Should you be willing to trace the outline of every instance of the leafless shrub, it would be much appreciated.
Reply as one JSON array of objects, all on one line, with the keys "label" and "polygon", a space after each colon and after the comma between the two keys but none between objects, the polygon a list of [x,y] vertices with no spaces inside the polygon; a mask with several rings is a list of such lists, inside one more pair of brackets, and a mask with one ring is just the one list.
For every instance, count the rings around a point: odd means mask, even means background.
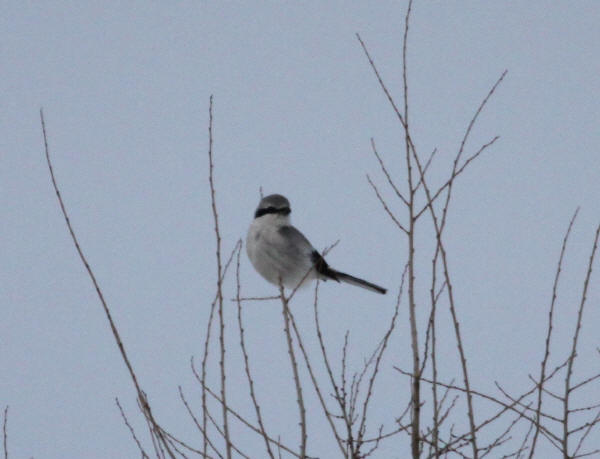
[{"label": "leafless shrub", "polygon": [[[281,285],[277,296],[243,297],[240,271],[242,244],[238,239],[224,264],[214,177],[213,126],[213,97],[209,102],[208,151],[209,173],[208,179],[216,244],[216,291],[210,306],[200,370],[191,358],[191,369],[201,389],[201,416],[197,414],[179,386],[179,398],[201,436],[202,446],[197,448],[176,438],[157,422],[128,356],[100,287],[78,241],[54,176],[43,113],[40,112],[45,154],[53,187],[74,245],[95,289],[136,392],[139,409],[147,423],[152,449],[157,457],[226,457],[289,456],[308,459],[311,448],[307,424],[317,416],[325,416],[332,447],[343,457],[357,459],[373,455],[382,444],[395,441],[400,455],[404,444],[398,440],[406,434],[412,458],[469,457],[533,457],[541,441],[547,441],[565,458],[592,456],[600,451],[593,446],[584,450],[600,422],[600,401],[592,401],[582,406],[575,406],[573,396],[590,388],[600,380],[600,372],[581,376],[575,371],[584,313],[600,231],[598,226],[594,237],[569,350],[556,350],[551,347],[558,287],[568,240],[577,215],[573,215],[563,239],[552,290],[543,356],[538,377],[529,376],[530,386],[515,396],[496,381],[497,394],[489,394],[473,388],[463,338],[461,325],[444,233],[456,179],[498,140],[498,135],[473,150],[468,142],[478,119],[507,74],[503,72],[483,98],[467,126],[446,178],[437,184],[432,183],[427,173],[437,154],[437,148],[425,157],[417,150],[409,122],[409,94],[407,53],[412,1],[408,1],[402,47],[402,99],[399,104],[386,84],[362,37],[356,37],[397,119],[404,138],[403,152],[405,175],[393,176],[372,138],[371,150],[387,184],[405,212],[396,214],[377,181],[367,176],[376,198],[396,229],[406,238],[407,260],[399,264],[400,277],[394,309],[385,332],[373,350],[363,356],[364,365],[356,372],[348,364],[350,331],[346,332],[339,362],[339,375],[334,371],[333,350],[326,345],[319,316],[319,283],[315,285],[313,305],[314,329],[302,330],[291,311],[296,289],[287,294]],[[246,345],[247,331],[244,324],[244,305],[252,301],[280,301],[285,342],[292,371],[291,383],[296,393],[297,416],[299,441],[296,447],[269,429],[263,415],[264,405],[256,391],[263,381],[252,370],[252,356]],[[227,397],[227,354],[235,345],[225,339],[226,327],[224,281],[235,258],[236,263],[234,303],[237,307],[237,328],[248,394],[254,411],[253,415],[231,406]],[[387,426],[368,409],[375,398],[388,398],[390,394],[375,384],[383,369],[396,369],[400,381],[406,376],[410,395],[401,406],[389,405],[395,416],[395,425]],[[412,366],[410,371],[391,364],[384,357],[397,326],[401,302],[407,302]],[[439,372],[440,327],[449,326],[437,320],[441,308],[448,308],[458,362],[457,375],[444,381]],[[263,439],[264,452],[248,451],[243,438],[234,438],[230,427],[235,422]],[[429,222],[434,248],[432,255],[416,249],[415,238],[424,230],[415,223]],[[219,389],[212,388],[208,381],[208,357],[214,353],[219,357]],[[118,409],[143,458],[149,457],[148,448],[135,432],[117,399]],[[428,303],[420,301],[415,280],[418,276],[427,287]],[[318,352],[311,354],[305,342],[308,333],[313,333],[318,343]],[[417,260],[431,259],[431,273],[417,272]],[[317,406],[308,405],[304,395],[313,390],[319,402]],[[7,407],[4,412],[4,452],[7,459]],[[567,356],[552,368],[551,356],[562,351]],[[419,327],[418,314],[427,316],[425,327]],[[217,314],[218,336],[210,334]],[[215,418],[213,409],[220,411],[220,419]],[[210,346],[216,338],[219,347]]]}]

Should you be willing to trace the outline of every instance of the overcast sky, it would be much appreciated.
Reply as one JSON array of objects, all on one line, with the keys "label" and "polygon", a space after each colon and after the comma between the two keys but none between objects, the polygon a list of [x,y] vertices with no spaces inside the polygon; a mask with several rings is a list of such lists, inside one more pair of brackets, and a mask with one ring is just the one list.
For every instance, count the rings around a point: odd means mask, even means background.
[{"label": "overcast sky", "polygon": [[[370,174],[401,218],[402,206],[390,191],[369,149],[372,136],[395,177],[403,172],[403,134],[354,36],[360,32],[394,95],[401,97],[401,44],[405,2],[66,2],[5,1],[0,20],[0,405],[10,405],[8,429],[10,457],[136,457],[137,451],[113,401],[118,396],[142,438],[146,428],[135,406],[135,394],[97,297],[72,244],[51,186],[43,151],[38,109],[43,106],[57,179],[83,249],[96,274],[155,415],[164,426],[197,446],[202,442],[177,395],[180,384],[198,411],[201,394],[188,365],[192,355],[200,359],[216,275],[207,173],[208,99],[214,94],[215,179],[225,253],[245,234],[260,196],[258,188],[290,198],[294,222],[319,249],[341,239],[327,260],[335,267],[386,286],[391,293],[384,296],[329,282],[321,287],[321,316],[331,348],[338,354],[348,328],[355,370],[375,345],[389,321],[406,256],[406,240],[383,211],[364,176]],[[497,134],[501,137],[457,182],[447,230],[447,246],[466,349],[476,388],[493,392],[496,379],[517,393],[529,387],[528,374],[538,372],[554,275],[563,234],[577,205],[581,207],[566,257],[556,317],[555,365],[566,357],[595,228],[600,220],[600,5],[596,2],[489,2],[415,1],[409,40],[409,99],[414,142],[422,153],[438,148],[439,161],[432,166],[431,181],[441,181],[478,104],[505,68],[509,73],[480,118],[468,146],[470,153]],[[268,427],[295,446],[297,416],[278,303],[249,303],[243,312]],[[392,364],[411,369],[407,312],[403,307],[381,390],[373,417],[389,423],[400,412],[409,390],[408,381],[391,370]],[[582,378],[598,372],[599,281],[592,277],[577,373]],[[250,414],[237,343],[234,303],[227,303],[231,401]],[[311,454],[331,458],[338,450],[317,435],[323,422],[309,387],[307,399],[319,416],[309,427]],[[243,252],[241,270],[245,296],[270,295],[276,291],[253,271]],[[312,347],[315,343],[310,290],[300,293],[293,307]],[[430,252],[417,245],[420,267],[417,283],[421,301],[427,300]],[[252,457],[262,457],[261,443],[237,426],[238,441]],[[406,457],[403,439],[377,457]],[[458,375],[454,350],[443,368],[448,379]],[[226,282],[228,299],[234,294],[232,282]],[[589,400],[600,402],[598,385]],[[557,452],[542,444],[548,458]]]}]

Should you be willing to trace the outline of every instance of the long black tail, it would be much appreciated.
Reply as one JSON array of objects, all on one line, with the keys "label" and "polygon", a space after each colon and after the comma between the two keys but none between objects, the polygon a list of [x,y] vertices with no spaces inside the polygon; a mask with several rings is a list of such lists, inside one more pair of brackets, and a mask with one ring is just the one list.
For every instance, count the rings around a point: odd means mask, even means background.
[{"label": "long black tail", "polygon": [[312,258],[316,271],[323,276],[324,279],[330,279],[347,283],[364,288],[371,291],[381,294],[386,294],[387,290],[384,288],[370,282],[330,268],[322,256],[315,250],[312,254]]},{"label": "long black tail", "polygon": [[386,294],[387,289],[367,281],[342,272],[334,271],[337,278],[337,280],[361,287],[374,292],[381,294]]}]

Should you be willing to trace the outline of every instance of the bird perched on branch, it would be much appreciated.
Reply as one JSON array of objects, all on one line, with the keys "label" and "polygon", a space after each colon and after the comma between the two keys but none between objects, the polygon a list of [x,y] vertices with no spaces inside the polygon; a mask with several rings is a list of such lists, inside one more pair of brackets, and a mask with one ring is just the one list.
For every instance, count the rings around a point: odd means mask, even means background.
[{"label": "bird perched on branch", "polygon": [[377,285],[367,281],[333,269],[327,263],[321,254],[317,251],[300,231],[291,225],[290,218],[291,209],[288,199],[278,194],[272,194],[261,199],[255,212],[254,219],[248,231],[246,241],[246,248],[249,259],[258,273],[270,283],[293,289],[313,279],[328,280],[332,279],[338,282],[345,282],[381,294],[385,294],[387,290]]}]

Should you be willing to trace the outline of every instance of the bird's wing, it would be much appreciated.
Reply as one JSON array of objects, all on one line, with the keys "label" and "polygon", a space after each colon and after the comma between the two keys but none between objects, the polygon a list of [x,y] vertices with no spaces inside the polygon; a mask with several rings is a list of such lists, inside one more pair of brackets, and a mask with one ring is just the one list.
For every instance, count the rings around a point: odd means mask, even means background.
[{"label": "bird's wing", "polygon": [[311,264],[319,275],[322,280],[333,279],[339,282],[335,274],[335,271],[329,267],[322,255],[316,250],[314,248],[302,233],[293,226],[284,226],[279,229],[280,234],[293,246],[299,248],[303,257],[308,256]]},{"label": "bird's wing", "polygon": [[277,243],[282,245],[277,249],[285,251],[288,255],[293,257],[297,260],[298,266],[305,266],[308,271],[312,266],[318,274],[318,277],[323,280],[333,279],[338,282],[342,281],[354,285],[382,294],[386,293],[386,289],[370,282],[335,270],[329,267],[322,255],[317,251],[313,247],[304,235],[293,226],[289,225],[278,229],[277,233],[279,237]]},{"label": "bird's wing", "polygon": [[290,252],[299,257],[309,257],[314,249],[306,237],[296,228],[290,225],[280,226],[277,232],[278,236],[280,236],[280,240],[278,242],[282,245],[281,249]]}]

